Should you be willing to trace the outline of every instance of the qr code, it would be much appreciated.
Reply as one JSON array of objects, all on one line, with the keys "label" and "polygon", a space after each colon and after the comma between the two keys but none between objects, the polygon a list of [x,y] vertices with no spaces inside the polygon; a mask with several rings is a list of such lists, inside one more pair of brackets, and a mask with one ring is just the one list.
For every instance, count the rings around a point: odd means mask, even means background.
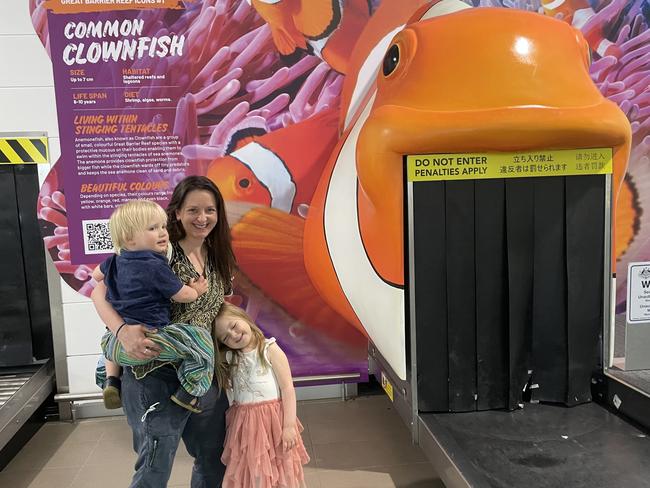
[{"label": "qr code", "polygon": [[110,234],[109,223],[108,219],[102,220],[86,220],[82,221],[84,244],[85,254],[105,254],[113,251],[113,245]]}]

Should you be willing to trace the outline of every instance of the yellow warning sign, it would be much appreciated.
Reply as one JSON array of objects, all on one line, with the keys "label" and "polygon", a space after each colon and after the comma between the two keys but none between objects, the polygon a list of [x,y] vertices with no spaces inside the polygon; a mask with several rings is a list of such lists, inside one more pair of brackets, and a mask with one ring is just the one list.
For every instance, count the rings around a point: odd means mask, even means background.
[{"label": "yellow warning sign", "polygon": [[49,159],[47,137],[24,137],[6,138],[0,137],[0,164],[23,164],[48,163]]},{"label": "yellow warning sign", "polygon": [[393,387],[391,383],[388,379],[384,372],[382,370],[381,375],[381,383],[382,387],[387,395],[391,401],[393,403],[394,399]]},{"label": "yellow warning sign", "polygon": [[556,176],[612,174],[613,163],[612,148],[558,150],[492,153],[459,153],[437,154],[407,155],[408,182],[425,181],[510,178]]}]

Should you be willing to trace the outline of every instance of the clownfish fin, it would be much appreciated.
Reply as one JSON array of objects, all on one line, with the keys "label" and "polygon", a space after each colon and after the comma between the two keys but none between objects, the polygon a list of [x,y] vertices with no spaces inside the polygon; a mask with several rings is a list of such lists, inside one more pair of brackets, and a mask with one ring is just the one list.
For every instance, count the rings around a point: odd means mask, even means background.
[{"label": "clownfish fin", "polygon": [[286,30],[279,28],[271,28],[272,37],[275,44],[280,54],[286,56],[290,55],[297,50],[298,46],[294,39]]},{"label": "clownfish fin", "polygon": [[331,34],[341,23],[342,11],[338,0],[309,0],[308,2],[302,1],[303,5],[308,3],[308,8],[302,8],[294,17],[297,29],[308,38],[313,39],[323,38]]},{"label": "clownfish fin", "polygon": [[271,34],[276,47],[281,55],[290,55],[298,48],[305,49],[307,48],[305,39],[296,27],[292,14],[296,9],[295,3],[299,0],[286,0],[281,2],[267,3],[261,0],[251,0],[251,4],[262,18],[266,21],[271,31]]},{"label": "clownfish fin", "polygon": [[232,228],[232,241],[240,272],[244,273],[258,288],[296,320],[332,339],[350,344],[361,344],[366,340],[359,331],[323,301],[314,287],[306,271],[303,255],[303,241],[304,219],[272,208],[257,207],[245,214]]},{"label": "clownfish fin", "polygon": [[617,260],[623,256],[626,252],[639,233],[640,227],[640,219],[642,212],[639,200],[639,194],[631,176],[628,172],[624,178],[618,197],[616,209],[615,236],[615,251]]}]

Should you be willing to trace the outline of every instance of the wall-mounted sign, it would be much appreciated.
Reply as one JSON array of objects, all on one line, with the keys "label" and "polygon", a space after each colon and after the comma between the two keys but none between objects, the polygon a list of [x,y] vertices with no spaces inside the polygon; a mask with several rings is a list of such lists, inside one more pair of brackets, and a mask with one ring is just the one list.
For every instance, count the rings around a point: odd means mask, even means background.
[{"label": "wall-mounted sign", "polygon": [[426,181],[509,178],[612,174],[612,148],[583,149],[484,153],[455,153],[407,155],[408,178],[409,182]]}]

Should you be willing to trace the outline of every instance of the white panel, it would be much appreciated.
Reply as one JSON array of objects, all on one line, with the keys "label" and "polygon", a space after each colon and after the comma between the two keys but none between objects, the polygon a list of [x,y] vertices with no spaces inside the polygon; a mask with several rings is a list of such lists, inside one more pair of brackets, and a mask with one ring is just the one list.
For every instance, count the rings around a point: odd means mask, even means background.
[{"label": "white panel", "polygon": [[50,166],[54,165],[58,160],[61,154],[60,144],[60,140],[59,136],[53,137],[50,133],[48,139],[49,144],[50,162]]},{"label": "white panel", "polygon": [[38,176],[39,184],[39,188],[41,187],[46,177],[50,170],[50,166],[47,164],[37,164]]},{"label": "white panel", "polygon": [[4,87],[53,86],[52,64],[42,44],[36,35],[27,36],[23,35],[16,36],[0,36],[0,58],[7,69],[0,70],[0,86]]},{"label": "white panel", "polygon": [[29,0],[2,0],[2,15],[0,15],[0,34],[35,34],[29,11]]},{"label": "white panel", "polygon": [[68,356],[100,353],[100,339],[105,331],[105,327],[99,318],[92,303],[64,303],[63,308],[66,345],[66,352]]},{"label": "white panel", "polygon": [[2,116],[0,118],[0,132],[45,131],[52,137],[58,137],[59,132],[57,122],[55,95],[53,87],[8,88],[0,87],[0,108]]},{"label": "white panel", "polygon": [[78,303],[92,303],[91,299],[77,292],[64,281],[61,279],[62,302],[65,304]]},{"label": "white panel", "polygon": [[69,392],[75,394],[98,392],[100,390],[95,383],[95,371],[99,354],[94,355],[68,356],[67,361],[69,385]]}]

